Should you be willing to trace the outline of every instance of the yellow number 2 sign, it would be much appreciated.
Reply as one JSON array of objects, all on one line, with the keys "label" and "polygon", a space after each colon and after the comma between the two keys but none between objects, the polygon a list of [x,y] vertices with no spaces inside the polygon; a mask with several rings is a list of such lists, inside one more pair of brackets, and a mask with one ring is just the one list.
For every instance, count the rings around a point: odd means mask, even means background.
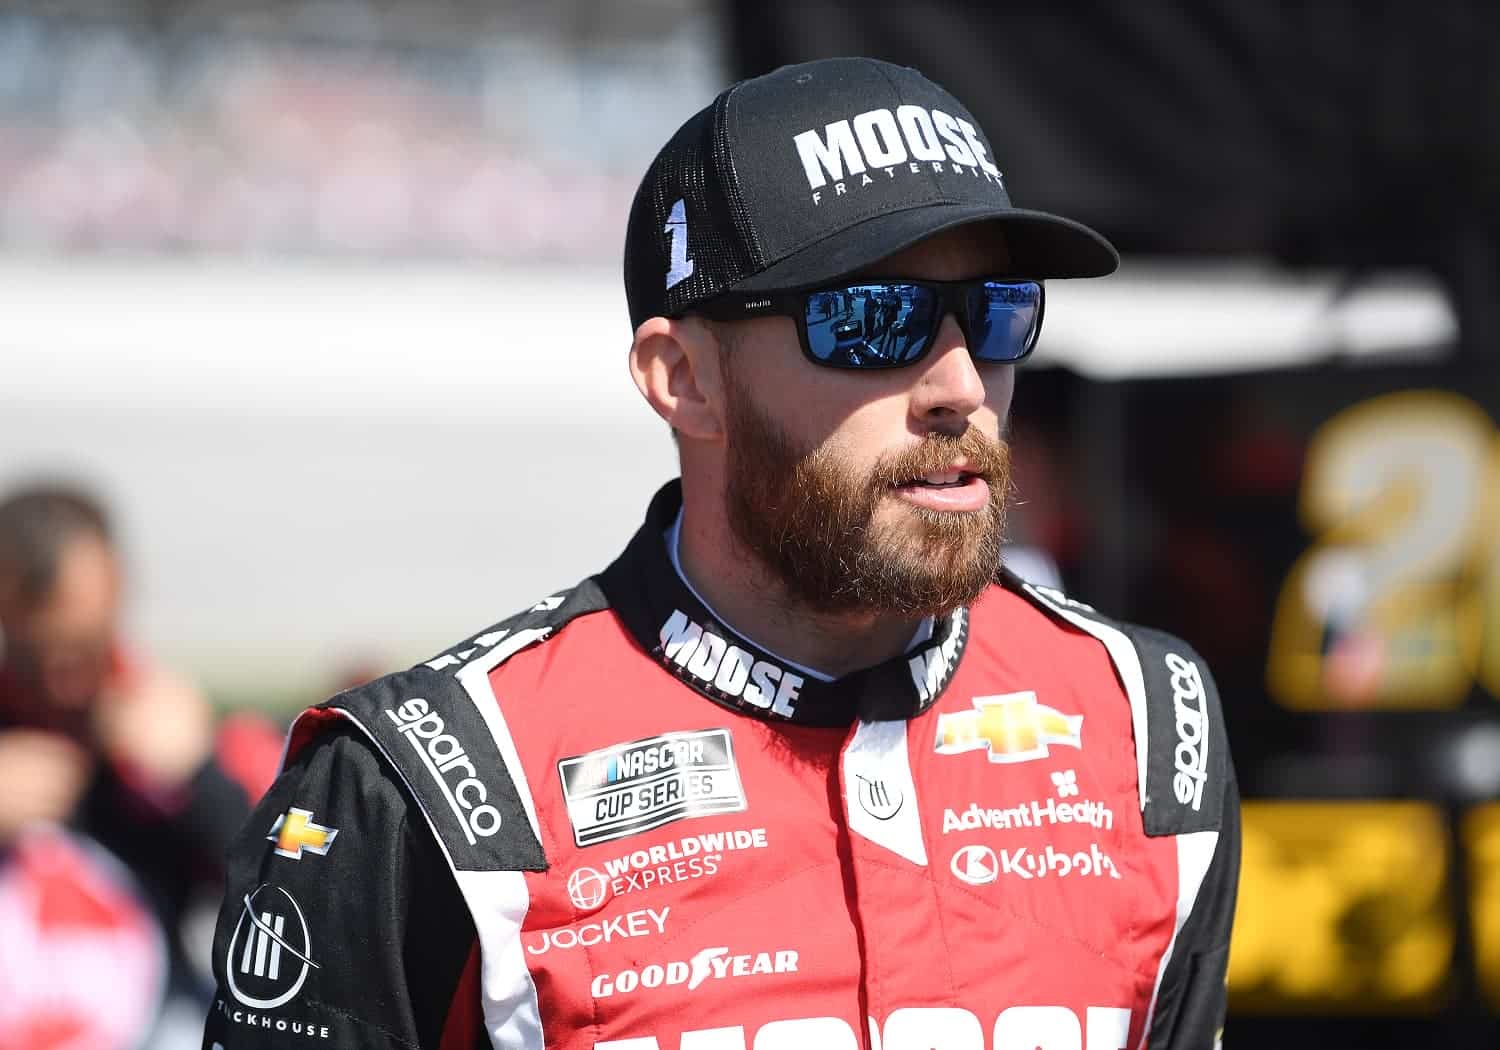
[{"label": "yellow number 2 sign", "polygon": [[1277,602],[1269,653],[1268,682],[1272,696],[1290,707],[1305,709],[1386,708],[1443,708],[1461,704],[1478,682],[1500,697],[1500,437],[1488,415],[1471,400],[1447,391],[1409,391],[1382,396],[1356,405],[1323,424],[1310,442],[1299,507],[1304,526],[1318,538],[1289,572]]}]

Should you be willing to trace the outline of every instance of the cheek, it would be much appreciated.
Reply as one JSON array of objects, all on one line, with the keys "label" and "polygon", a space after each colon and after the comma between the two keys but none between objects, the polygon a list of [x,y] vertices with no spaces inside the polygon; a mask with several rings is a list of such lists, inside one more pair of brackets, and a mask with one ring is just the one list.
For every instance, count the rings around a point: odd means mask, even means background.
[{"label": "cheek", "polygon": [[902,439],[907,428],[908,414],[907,398],[898,394],[883,394],[875,390],[852,390],[836,388],[819,397],[818,415],[831,436],[850,443],[871,443],[882,444]]},{"label": "cheek", "polygon": [[985,389],[984,411],[991,415],[998,427],[984,426],[989,420],[982,422],[976,419],[975,423],[993,434],[997,428],[1003,430],[1010,409],[1015,387],[1015,365],[987,367],[981,374]]},{"label": "cheek", "polygon": [[863,479],[871,474],[882,457],[896,455],[908,448],[913,441],[903,400],[893,398],[865,402],[857,406],[841,406],[837,414],[823,415],[824,435],[815,442],[845,475]]}]

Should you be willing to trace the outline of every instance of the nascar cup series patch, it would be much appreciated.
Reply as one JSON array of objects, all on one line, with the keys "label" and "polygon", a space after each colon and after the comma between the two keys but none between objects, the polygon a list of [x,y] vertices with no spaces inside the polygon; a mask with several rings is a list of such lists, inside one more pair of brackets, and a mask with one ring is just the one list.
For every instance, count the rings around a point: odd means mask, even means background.
[{"label": "nascar cup series patch", "polygon": [[581,847],[626,837],[684,819],[745,810],[747,805],[734,757],[731,735],[725,728],[667,733],[645,739],[612,745],[583,755],[563,759],[557,764],[576,845]]}]

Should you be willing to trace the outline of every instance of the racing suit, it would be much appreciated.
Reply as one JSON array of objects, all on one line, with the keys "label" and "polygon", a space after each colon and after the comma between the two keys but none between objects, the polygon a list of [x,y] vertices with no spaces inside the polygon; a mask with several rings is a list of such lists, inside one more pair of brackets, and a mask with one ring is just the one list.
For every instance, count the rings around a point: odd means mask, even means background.
[{"label": "racing suit", "polygon": [[236,841],[213,953],[219,985],[203,1045],[648,1050],[1204,1048],[1218,1043],[1238,862],[1238,803],[1216,690],[1198,655],[1174,637],[1113,621],[1004,572],[971,606],[936,620],[928,638],[894,660],[830,681],[760,648],[719,620],[676,571],[665,540],[680,510],[677,483],[659,492],[640,531],[609,569],[419,666],[333,698],[293,724],[283,773]]}]

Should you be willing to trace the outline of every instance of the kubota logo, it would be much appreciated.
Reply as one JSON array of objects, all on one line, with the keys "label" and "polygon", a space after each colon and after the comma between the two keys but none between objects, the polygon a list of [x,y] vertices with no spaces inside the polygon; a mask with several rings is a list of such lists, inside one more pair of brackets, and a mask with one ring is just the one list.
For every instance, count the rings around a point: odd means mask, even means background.
[{"label": "kubota logo", "polygon": [[940,716],[937,725],[935,750],[941,754],[955,754],[978,750],[987,750],[989,762],[1013,763],[1048,757],[1050,745],[1059,744],[1081,749],[1081,731],[1083,716],[1064,714],[1038,702],[1033,691],[1001,695],[976,697],[972,701],[975,710],[947,713]]}]

